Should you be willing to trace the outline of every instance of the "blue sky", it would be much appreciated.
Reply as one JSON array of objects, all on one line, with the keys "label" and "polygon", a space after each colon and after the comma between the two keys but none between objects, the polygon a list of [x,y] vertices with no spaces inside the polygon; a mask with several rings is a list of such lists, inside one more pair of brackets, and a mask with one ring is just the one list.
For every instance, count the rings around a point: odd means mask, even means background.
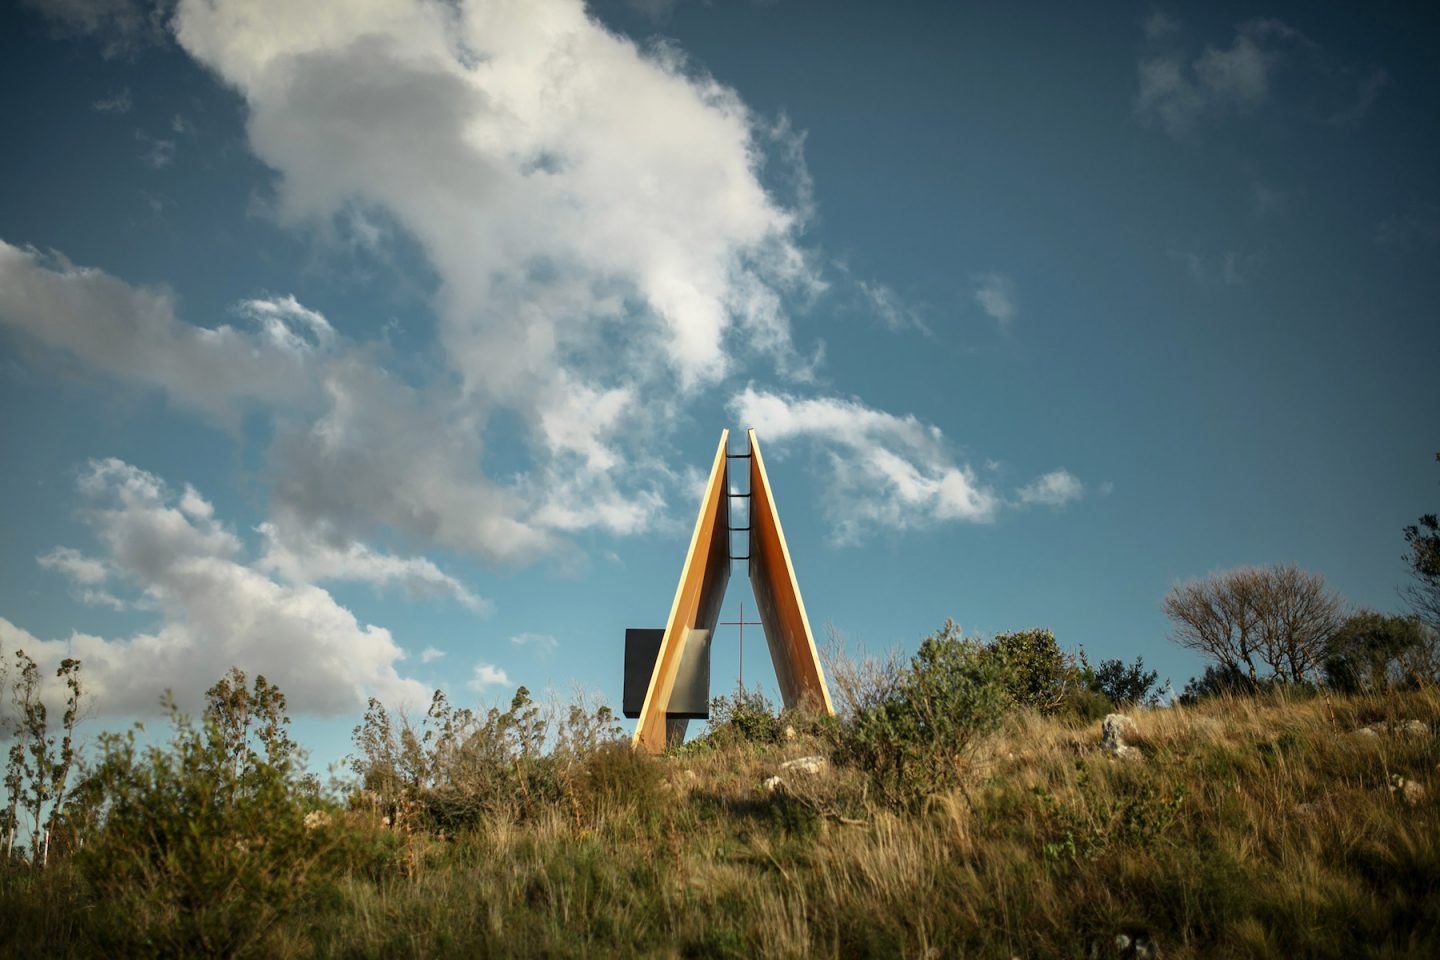
[{"label": "blue sky", "polygon": [[[95,728],[148,712],[162,688],[192,699],[232,662],[273,677],[289,693],[319,762],[338,757],[367,695],[413,704],[438,684],[462,701],[497,702],[516,684],[619,701],[623,629],[664,623],[708,460],[722,426],[758,428],[811,619],[871,648],[910,647],[950,615],[975,634],[1044,625],[1094,657],[1141,655],[1179,687],[1200,665],[1168,642],[1159,600],[1171,582],[1243,563],[1293,562],[1323,573],[1351,604],[1400,609],[1402,525],[1435,506],[1440,212],[1436,14],[1396,4],[1354,12],[1309,4],[1051,5],[622,2],[356,3],[340,15],[277,0],[162,3],[69,0],[9,7],[0,22],[0,179],[0,642],[50,658],[79,653],[97,694]],[[735,682],[734,637],[716,643],[715,688]],[[772,681],[754,632],[746,677]],[[726,618],[750,591],[734,578]]]}]

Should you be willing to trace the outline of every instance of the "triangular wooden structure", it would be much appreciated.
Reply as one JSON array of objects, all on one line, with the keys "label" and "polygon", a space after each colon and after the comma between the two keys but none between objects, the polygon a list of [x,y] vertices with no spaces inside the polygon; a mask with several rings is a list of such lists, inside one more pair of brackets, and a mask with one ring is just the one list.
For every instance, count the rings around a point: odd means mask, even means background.
[{"label": "triangular wooden structure", "polygon": [[[663,752],[669,737],[683,736],[682,721],[667,721],[667,709],[690,632],[715,630],[732,567],[729,540],[730,524],[730,498],[749,497],[749,573],[785,707],[834,711],[754,430],[748,431],[749,454],[728,454],[728,429],[722,432],[633,739],[634,746],[652,753]],[[749,460],[749,493],[730,494],[730,460]]]}]

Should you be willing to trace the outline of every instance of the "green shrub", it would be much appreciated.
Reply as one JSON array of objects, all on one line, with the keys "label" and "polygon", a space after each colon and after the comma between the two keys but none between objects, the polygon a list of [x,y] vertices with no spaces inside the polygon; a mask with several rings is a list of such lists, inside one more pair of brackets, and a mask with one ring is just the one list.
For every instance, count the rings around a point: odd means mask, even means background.
[{"label": "green shrub", "polygon": [[1361,611],[1349,617],[1328,642],[1322,669],[1327,686],[1344,693],[1374,693],[1391,686],[1411,687],[1434,681],[1436,672],[1435,665],[1440,648],[1435,631],[1427,627],[1418,617],[1385,615],[1370,611]]},{"label": "green shrub", "polygon": [[1143,705],[1154,706],[1159,703],[1159,696],[1154,687],[1158,679],[1158,672],[1145,670],[1142,657],[1137,656],[1133,664],[1127,664],[1121,659],[1103,659],[1097,667],[1091,667],[1082,650],[1080,655],[1079,682],[1088,689],[1119,706]]},{"label": "green shrub", "polygon": [[606,808],[633,807],[644,810],[653,808],[663,777],[663,771],[656,759],[624,742],[612,742],[598,748],[581,761],[573,779],[573,789],[577,805],[582,812],[592,817]]},{"label": "green shrub", "polygon": [[995,729],[1013,700],[1006,683],[1010,678],[1003,661],[976,642],[963,638],[954,622],[948,620],[940,631],[926,638],[886,699],[856,712],[841,726],[836,759],[866,771],[882,799],[896,806],[913,805],[933,794],[958,784],[961,761],[977,738]]},{"label": "green shrub", "polygon": [[1105,695],[1085,686],[1075,686],[1068,690],[1057,713],[1061,716],[1085,725],[1100,720],[1116,710],[1117,705]]},{"label": "green shrub", "polygon": [[758,689],[742,690],[712,699],[710,706],[709,730],[705,738],[714,745],[737,743],[772,744],[782,741],[784,725],[774,704]]},{"label": "green shrub", "polygon": [[[221,725],[213,700],[204,725],[199,728],[171,707],[173,735],[168,745],[139,748],[134,733],[101,735],[99,761],[80,786],[76,801],[88,807],[94,827],[74,861],[104,907],[90,914],[90,935],[101,952],[112,955],[224,956],[263,955],[270,931],[288,915],[301,909],[325,887],[321,865],[330,841],[320,825],[327,817],[301,777],[288,750],[273,751],[274,763],[250,749],[236,751],[236,728]],[[283,729],[283,700],[270,702],[271,715]]]},{"label": "green shrub", "polygon": [[1061,650],[1053,633],[1047,629],[1034,629],[998,634],[987,648],[988,656],[996,661],[1002,670],[1004,687],[1015,704],[1049,714],[1057,712],[1065,698],[1066,692],[1074,683],[1076,671],[1071,657]]}]

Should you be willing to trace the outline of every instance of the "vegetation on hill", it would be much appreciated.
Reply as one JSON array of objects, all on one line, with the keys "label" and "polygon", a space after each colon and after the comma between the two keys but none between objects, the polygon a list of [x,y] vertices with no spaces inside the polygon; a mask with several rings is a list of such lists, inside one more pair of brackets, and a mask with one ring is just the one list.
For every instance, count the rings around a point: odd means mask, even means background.
[{"label": "vegetation on hill", "polygon": [[1433,687],[1340,693],[1284,688],[1172,707],[1131,706],[1125,757],[1106,749],[1082,691],[1144,669],[1091,668],[1062,654],[1045,631],[979,644],[946,624],[910,662],[834,657],[830,669],[843,716],[834,722],[776,714],[755,694],[723,699],[710,734],[661,759],[631,752],[605,708],[540,709],[522,688],[508,709],[473,715],[438,698],[415,729],[374,704],[356,733],[353,783],[325,788],[300,772],[278,690],[235,673],[211,690],[198,723],[173,712],[170,743],[142,748],[131,734],[107,736],[64,807],[44,869],[12,856],[0,874],[0,953],[16,956],[768,956],[1434,956],[1440,946],[1439,695]]},{"label": "vegetation on hill", "polygon": [[147,746],[134,732],[102,735],[88,759],[74,747],[84,688],[80,663],[64,660],[51,687],[67,705],[57,732],[48,724],[40,671],[21,650],[0,685],[8,692],[6,802],[0,814],[0,956],[348,957],[437,956],[880,957],[1440,957],[1440,669],[1434,517],[1407,529],[1415,616],[1349,612],[1319,576],[1289,566],[1239,568],[1175,586],[1164,601],[1177,641],[1206,655],[1208,667],[1179,697],[1163,697],[1142,660],[1090,662],[1041,628],[970,639],[949,621],[908,658],[851,656],[835,641],[826,666],[839,716],[776,712],[758,693],[741,691],[714,701],[709,732],[657,759],[631,750],[609,708],[591,704],[539,706],[522,686],[506,709],[458,709],[439,691],[417,725],[373,701],[357,729],[347,778],[326,785],[305,773],[280,690],[235,669],[206,692],[204,715],[191,720],[170,705],[170,740]]}]

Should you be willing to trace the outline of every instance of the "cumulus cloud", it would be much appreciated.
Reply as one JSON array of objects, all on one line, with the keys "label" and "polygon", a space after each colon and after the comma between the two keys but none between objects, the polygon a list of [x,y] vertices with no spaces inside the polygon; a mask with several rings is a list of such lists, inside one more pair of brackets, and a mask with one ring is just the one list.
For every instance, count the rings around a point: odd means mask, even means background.
[{"label": "cumulus cloud", "polygon": [[102,586],[110,578],[110,570],[103,561],[85,555],[74,548],[59,546],[37,557],[37,563],[43,568],[59,572],[71,582],[72,595],[86,605],[108,607],[115,610],[127,609],[129,604]]},{"label": "cumulus cloud", "polygon": [[1058,508],[1081,498],[1085,491],[1083,483],[1067,470],[1060,469],[1045,474],[1019,489],[1017,495],[1019,502],[1025,504],[1045,505]]},{"label": "cumulus cloud", "polygon": [[974,299],[984,312],[993,319],[1003,328],[1008,327],[1018,313],[1014,284],[1010,279],[996,272],[985,272],[974,277]]},{"label": "cumulus cloud", "polygon": [[538,430],[549,453],[539,471],[507,486],[490,481],[483,468],[485,417],[444,383],[422,387],[406,385],[381,366],[374,350],[344,339],[322,314],[287,296],[244,299],[233,311],[242,325],[197,326],[179,318],[173,292],[133,286],[104,272],[0,241],[0,323],[122,381],[162,390],[172,403],[234,427],[247,410],[263,409],[275,419],[275,438],[271,452],[273,538],[295,541],[292,554],[313,553],[324,543],[333,566],[337,551],[358,558],[364,550],[354,545],[384,526],[414,543],[446,547],[501,563],[531,561],[557,545],[553,531],[571,532],[596,527],[624,534],[644,529],[663,511],[664,494],[645,478],[626,488],[624,474],[635,467],[595,439],[593,431],[619,431],[632,403],[627,392],[566,388],[553,401],[555,417],[540,417]]},{"label": "cumulus cloud", "polygon": [[[0,241],[0,322],[51,348],[67,353],[108,375],[161,390],[181,405],[231,422],[249,404],[288,405],[299,403],[309,389],[306,360],[323,346],[299,328],[282,337],[273,329],[245,330],[226,324],[211,328],[190,325],[177,318],[175,294],[163,288],[134,287],[95,268],[77,267],[59,254],[48,254]],[[281,317],[271,317],[275,324],[284,326]]]},{"label": "cumulus cloud", "polygon": [[[523,562],[553,550],[582,529],[627,534],[653,528],[665,514],[667,475],[647,448],[671,428],[690,392],[724,377],[736,362],[763,359],[785,376],[804,378],[810,369],[792,345],[786,305],[824,286],[798,239],[811,200],[800,135],[783,121],[755,117],[734,92],[689,63],[674,44],[638,45],[605,29],[577,0],[436,3],[384,0],[349,8],[344,18],[286,0],[186,0],[170,22],[180,46],[245,98],[249,146],[277,174],[276,216],[293,225],[403,231],[413,236],[439,277],[436,367],[401,382],[376,361],[377,351],[350,342],[294,300],[248,301],[236,313],[245,323],[202,327],[182,322],[171,292],[139,288],[32,250],[0,247],[0,319],[115,376],[163,389],[177,402],[235,421],[246,406],[265,405],[274,416],[274,513],[314,539],[360,541],[378,524],[415,543],[459,549],[496,562]],[[518,416],[530,461],[499,483],[484,468],[485,441],[495,418]],[[97,32],[116,16],[71,17]],[[761,184],[762,164],[769,183],[791,185],[788,201]]]},{"label": "cumulus cloud", "polygon": [[806,399],[747,388],[729,402],[736,420],[753,426],[765,443],[781,446],[798,441],[808,443],[821,452],[828,471],[826,504],[837,542],[854,542],[873,528],[906,529],[925,527],[944,521],[986,522],[992,520],[1002,501],[968,466],[955,460],[941,431],[910,416],[900,417],[868,407],[857,400],[828,397]]},{"label": "cumulus cloud", "polygon": [[32,636],[6,637],[7,648],[23,641],[29,654],[50,667],[65,655],[79,658],[97,709],[110,715],[154,712],[161,692],[171,688],[182,703],[191,702],[231,665],[267,676],[285,691],[293,707],[304,713],[334,714],[354,710],[371,694],[397,704],[423,704],[427,690],[397,671],[404,654],[384,627],[362,624],[326,591],[310,583],[282,583],[245,558],[245,549],[238,537],[190,500],[190,509],[182,509],[182,499],[162,479],[120,460],[92,461],[80,477],[79,488],[90,504],[84,515],[94,531],[108,575],[132,585],[160,617],[155,630],[113,639],[77,633],[64,640],[40,640]]},{"label": "cumulus cloud", "polygon": [[683,386],[715,380],[727,370],[726,337],[733,330],[783,354],[790,340],[776,297],[786,288],[812,279],[794,239],[799,217],[770,196],[758,179],[763,130],[734,92],[691,68],[673,45],[644,50],[590,18],[579,0],[440,5],[403,2],[374,3],[333,18],[285,0],[187,2],[178,8],[175,33],[184,48],[247,97],[251,148],[282,175],[282,211],[293,219],[335,217],[355,202],[380,206],[418,238],[442,277],[442,335],[468,391],[539,404],[559,367],[605,328],[624,329],[633,340],[649,340]]},{"label": "cumulus cloud", "polygon": [[380,587],[396,586],[417,597],[447,595],[478,614],[492,611],[492,602],[476,595],[460,581],[443,571],[432,561],[422,556],[399,556],[383,552],[357,541],[327,542],[312,529],[302,529],[283,536],[273,522],[264,522],[257,527],[265,542],[265,550],[257,565],[259,569],[275,574],[288,583],[361,582]]},{"label": "cumulus cloud", "polygon": [[469,689],[476,692],[483,692],[493,687],[507,687],[511,685],[511,680],[503,669],[491,664],[482,662],[475,665],[471,679],[466,683]]}]

